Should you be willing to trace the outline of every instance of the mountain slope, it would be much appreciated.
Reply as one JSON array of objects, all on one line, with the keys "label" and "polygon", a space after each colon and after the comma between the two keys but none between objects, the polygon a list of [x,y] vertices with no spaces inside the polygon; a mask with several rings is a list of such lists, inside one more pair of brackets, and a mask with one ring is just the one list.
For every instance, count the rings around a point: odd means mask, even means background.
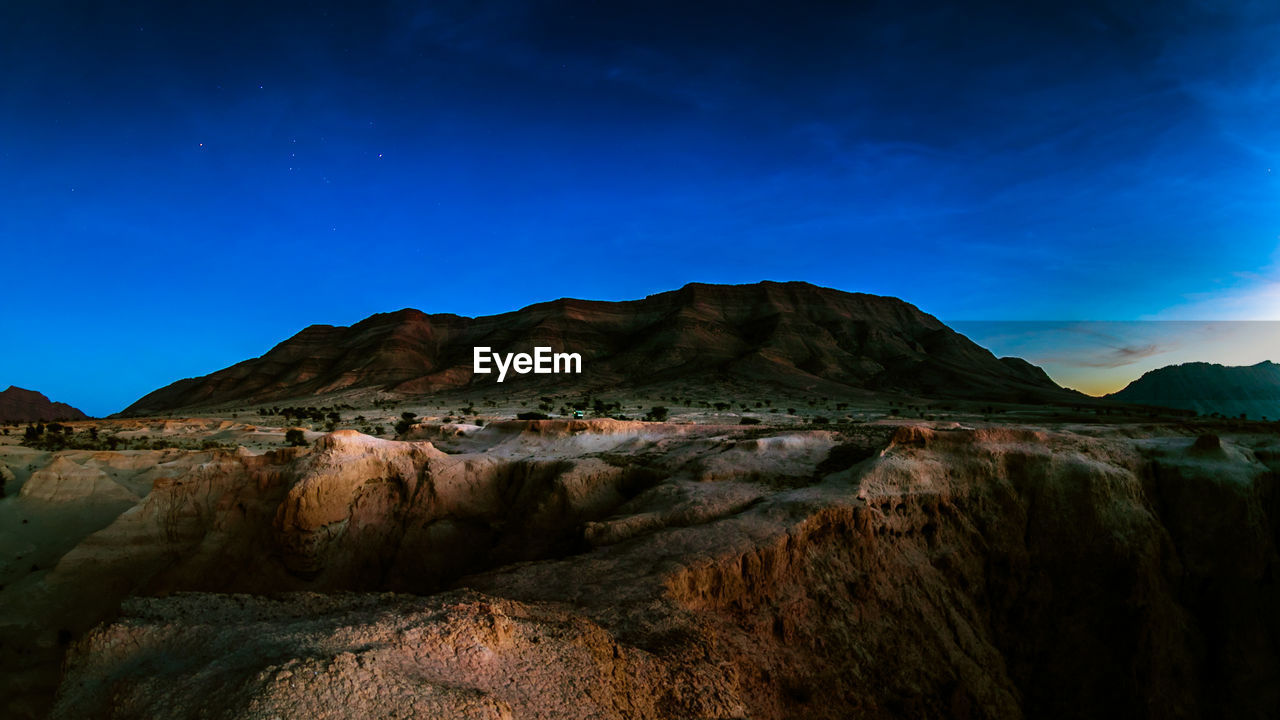
[{"label": "mountain slope", "polygon": [[87,417],[82,411],[64,403],[50,401],[48,397],[38,392],[11,386],[0,393],[0,421],[15,422],[65,420],[83,419]]},{"label": "mountain slope", "polygon": [[407,395],[496,385],[496,375],[473,375],[473,346],[488,346],[496,352],[527,352],[537,345],[583,355],[582,375],[511,375],[499,389],[512,393],[544,385],[578,389],[684,384],[729,383],[739,387],[766,385],[832,393],[899,392],[931,396],[1031,402],[1076,402],[1083,397],[1058,387],[1039,369],[1021,361],[999,359],[914,306],[895,298],[844,292],[796,282],[732,286],[695,284],[635,301],[611,302],[561,299],[498,315],[472,318],[446,314],[430,315],[411,309],[375,315],[350,327],[310,326],[265,354],[201,378],[185,379],[151,393],[127,408],[125,414],[138,415],[191,407],[287,400],[368,387]]},{"label": "mountain slope", "polygon": [[1122,402],[1194,410],[1202,414],[1220,413],[1231,418],[1245,413],[1249,418],[1280,418],[1280,364],[1265,361],[1251,366],[1228,366],[1199,362],[1168,366],[1150,371],[1121,390],[1106,397]]}]

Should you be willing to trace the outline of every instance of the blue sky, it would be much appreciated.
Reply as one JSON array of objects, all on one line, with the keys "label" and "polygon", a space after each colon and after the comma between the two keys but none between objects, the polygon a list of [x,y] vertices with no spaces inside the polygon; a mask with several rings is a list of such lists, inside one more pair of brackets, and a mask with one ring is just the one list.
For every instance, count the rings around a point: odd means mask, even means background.
[{"label": "blue sky", "polygon": [[579,2],[297,3],[49,2],[0,5],[0,237],[10,309],[0,316],[0,383],[34,388],[96,414],[112,413],[153,388],[255,356],[309,323],[345,324],[398,307],[472,315],[496,313],[558,296],[629,299],[695,282],[801,281],[901,297],[946,320],[1280,320],[1280,213],[1277,208],[1280,11],[1271,3],[984,3],[752,3]]}]

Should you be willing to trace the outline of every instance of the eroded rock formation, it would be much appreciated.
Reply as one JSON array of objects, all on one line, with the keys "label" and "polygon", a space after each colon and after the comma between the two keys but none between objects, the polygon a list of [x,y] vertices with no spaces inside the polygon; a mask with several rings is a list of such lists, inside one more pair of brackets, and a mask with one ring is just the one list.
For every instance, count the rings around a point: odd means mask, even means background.
[{"label": "eroded rock formation", "polygon": [[448,454],[426,441],[391,442],[340,431],[312,448],[264,454],[214,452],[175,476],[158,477],[146,499],[64,555],[45,581],[45,588],[95,587],[97,610],[79,617],[110,620],[120,599],[129,596],[119,617],[84,634],[72,645],[53,717],[408,717],[536,718],[1269,717],[1280,711],[1274,482],[1280,454],[1274,437],[1223,435],[1214,443],[1168,428],[1132,433],[1104,429],[912,426],[779,433],[704,426],[506,422],[461,434]]}]

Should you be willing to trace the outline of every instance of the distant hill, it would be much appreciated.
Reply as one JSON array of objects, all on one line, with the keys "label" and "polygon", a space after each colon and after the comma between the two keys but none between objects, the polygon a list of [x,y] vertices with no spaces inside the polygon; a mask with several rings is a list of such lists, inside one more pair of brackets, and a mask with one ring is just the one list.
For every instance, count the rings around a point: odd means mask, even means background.
[{"label": "distant hill", "polygon": [[0,421],[13,422],[66,420],[86,419],[86,415],[78,409],[64,403],[51,401],[44,395],[38,392],[11,386],[0,393]]},{"label": "distant hill", "polygon": [[1244,414],[1253,419],[1280,419],[1280,364],[1264,361],[1253,366],[1228,366],[1199,362],[1168,366],[1147,372],[1122,390],[1106,397],[1120,402],[1192,410],[1205,414],[1220,413],[1231,418]]},{"label": "distant hill", "polygon": [[[845,292],[798,282],[764,282],[750,285],[692,285],[633,301],[613,302],[561,299],[498,315],[472,318],[407,309],[373,316],[350,327],[310,326],[262,355],[206,376],[179,381],[148,394],[122,414],[143,415],[186,408],[282,401],[368,388],[407,396],[468,388],[514,393],[536,388],[583,389],[642,387],[781,387],[831,395],[865,392],[1017,402],[1079,402],[1086,397],[1058,386],[1040,369],[1019,359],[1000,359],[916,307],[896,298]],[[488,346],[499,352],[527,352],[537,345],[583,355],[582,375],[522,375],[497,386],[494,375],[472,375],[473,346]]]}]

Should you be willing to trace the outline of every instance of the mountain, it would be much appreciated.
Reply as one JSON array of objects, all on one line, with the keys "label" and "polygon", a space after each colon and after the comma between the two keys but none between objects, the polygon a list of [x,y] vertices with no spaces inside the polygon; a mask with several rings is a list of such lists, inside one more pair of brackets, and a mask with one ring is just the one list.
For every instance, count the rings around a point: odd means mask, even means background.
[{"label": "mountain", "polygon": [[[638,300],[617,302],[559,299],[499,315],[472,318],[407,309],[372,316],[350,327],[310,326],[261,356],[199,378],[182,380],[146,395],[124,411],[124,415],[143,415],[178,409],[241,403],[271,402],[366,389],[413,395],[476,387],[515,393],[538,388],[583,389],[634,387],[720,388],[753,389],[761,385],[834,395],[885,393],[1016,402],[1080,402],[1085,396],[1060,388],[1038,368],[1018,359],[1000,359],[912,305],[895,298],[839,291],[798,282],[765,282],[748,285],[691,285]],[[489,346],[496,352],[529,352],[537,345],[582,354],[582,375],[511,375],[499,386],[495,376],[472,373],[474,346]]]},{"label": "mountain", "polygon": [[86,415],[78,409],[64,403],[51,401],[44,395],[38,392],[11,386],[0,394],[0,421],[14,422],[86,419]]},{"label": "mountain", "polygon": [[1220,413],[1231,418],[1245,414],[1250,418],[1280,418],[1280,364],[1264,361],[1252,366],[1228,366],[1199,362],[1168,366],[1150,371],[1121,390],[1106,397],[1121,402],[1193,410],[1203,414]]}]

